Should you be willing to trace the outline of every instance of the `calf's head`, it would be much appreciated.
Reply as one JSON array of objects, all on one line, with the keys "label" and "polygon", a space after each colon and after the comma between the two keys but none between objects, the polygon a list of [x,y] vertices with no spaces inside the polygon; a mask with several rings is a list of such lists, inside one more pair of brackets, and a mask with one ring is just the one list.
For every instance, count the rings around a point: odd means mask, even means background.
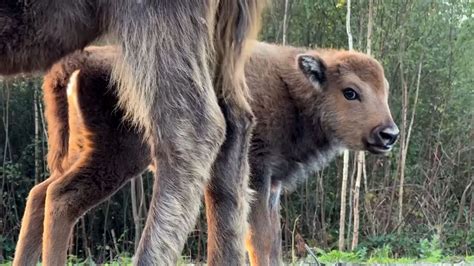
[{"label": "calf's head", "polygon": [[322,126],[334,137],[346,147],[355,150],[367,150],[376,154],[382,154],[390,151],[397,139],[399,131],[392,118],[388,103],[388,84],[382,66],[374,59],[366,54],[349,51],[328,50],[321,52],[311,52],[297,56],[297,66],[311,85],[307,88],[317,99],[318,110]]}]

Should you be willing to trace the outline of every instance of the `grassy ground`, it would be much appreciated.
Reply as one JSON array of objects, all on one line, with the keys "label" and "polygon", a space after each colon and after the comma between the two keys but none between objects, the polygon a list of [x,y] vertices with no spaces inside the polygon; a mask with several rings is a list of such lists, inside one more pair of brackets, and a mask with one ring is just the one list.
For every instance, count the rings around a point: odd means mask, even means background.
[{"label": "grassy ground", "polygon": [[[445,256],[433,254],[429,256],[414,258],[406,257],[396,258],[390,257],[388,253],[382,250],[378,253],[368,256],[363,252],[343,252],[336,250],[328,252],[319,252],[317,259],[320,263],[329,264],[341,263],[360,264],[411,264],[419,265],[432,264],[445,264],[443,263],[451,264],[464,263],[470,265],[474,265],[474,256]],[[308,257],[303,260],[296,260],[295,265],[299,265],[302,261],[303,265],[307,263],[311,264],[317,261],[313,257]]]},{"label": "grassy ground", "polygon": [[[328,265],[339,265],[343,264],[354,265],[358,265],[362,264],[369,265],[378,265],[382,264],[389,265],[439,265],[443,264],[454,265],[474,265],[474,256],[434,256],[423,258],[390,258],[385,251],[368,258],[360,252],[342,252],[335,250],[328,252],[318,251],[317,260],[320,263]],[[76,258],[70,258],[67,266],[91,266],[95,265],[110,266],[117,266],[132,265],[132,261],[130,257],[120,257],[115,261],[103,264],[97,264],[90,260],[80,260]],[[289,261],[284,264],[297,266],[304,265],[316,265],[316,261],[314,257],[310,256],[304,259],[295,259],[294,262]],[[178,265],[194,265],[194,264],[187,262],[184,258],[178,262]],[[11,266],[11,262],[0,263],[0,266]],[[36,265],[40,266],[41,264]]]}]

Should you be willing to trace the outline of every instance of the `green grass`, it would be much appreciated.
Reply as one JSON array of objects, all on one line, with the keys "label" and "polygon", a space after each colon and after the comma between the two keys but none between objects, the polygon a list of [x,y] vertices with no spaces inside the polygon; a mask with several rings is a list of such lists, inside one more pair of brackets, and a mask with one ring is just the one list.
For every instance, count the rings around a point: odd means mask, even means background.
[{"label": "green grass", "polygon": [[[360,258],[361,253],[353,252],[343,252],[336,250],[331,251],[321,254],[319,250],[318,261],[325,264],[347,263],[358,264],[405,264],[428,263],[458,263],[463,262],[470,263],[474,263],[474,255],[464,256],[466,257],[456,256],[444,257],[440,259],[436,260],[432,258],[425,259],[404,257],[400,258],[394,258],[377,256],[373,256],[369,258]],[[127,266],[132,265],[132,259],[128,257],[120,257],[115,261],[106,263],[100,265],[107,266]],[[76,258],[70,258],[67,266],[93,266],[97,264],[90,260],[80,260]],[[311,257],[307,257],[306,259],[297,261],[294,265],[305,265],[305,263],[314,263],[314,259]],[[181,259],[177,265],[191,265],[185,259]],[[6,262],[4,263],[0,263],[0,266],[11,266],[12,262]],[[36,266],[42,266],[39,262]],[[289,262],[288,265],[292,265]]]},{"label": "green grass", "polygon": [[[416,250],[419,257],[406,257],[394,258],[391,246],[385,243],[382,247],[368,251],[364,246],[353,252],[347,252],[336,250],[327,251],[316,248],[315,253],[319,262],[327,264],[343,263],[364,264],[395,264],[438,263],[457,263],[464,262],[474,264],[474,255],[460,256],[447,256],[443,255],[443,251],[440,246],[439,239],[435,236],[430,240],[424,239],[420,241]],[[132,265],[132,260],[128,254],[124,254],[110,262],[101,265],[106,266],[117,266]],[[68,266],[93,266],[97,264],[90,259],[81,259],[71,255],[68,259]],[[293,265],[298,265],[315,262],[313,257],[310,256],[297,262]],[[183,257],[179,260],[177,265],[189,265],[189,258]],[[11,266],[12,262],[3,262],[0,266]],[[41,266],[41,264],[36,265]]]},{"label": "green grass", "polygon": [[[329,264],[342,263],[369,264],[403,264],[430,263],[434,264],[439,263],[458,263],[463,262],[470,263],[474,263],[474,256],[471,255],[467,256],[441,256],[438,254],[434,254],[434,256],[422,257],[415,258],[411,257],[407,257],[393,258],[391,255],[391,251],[389,247],[384,247],[378,250],[374,250],[370,256],[364,256],[365,251],[361,250],[354,252],[345,252],[337,250],[334,250],[326,252],[321,250],[316,250],[318,261],[321,263]],[[314,258],[309,256],[303,260],[301,260],[294,265],[298,265],[301,263],[314,263]]]},{"label": "green grass", "polygon": [[[74,256],[69,256],[67,266],[93,266],[97,265],[93,260],[89,259],[81,259]],[[104,266],[127,266],[132,265],[132,258],[127,256],[122,256],[117,258],[113,261],[101,264],[99,265]],[[181,257],[176,265],[180,266],[189,265],[187,258]],[[0,266],[11,266],[13,262],[9,261],[4,263],[0,263]],[[41,266],[43,264],[39,263],[38,262],[37,266]]]},{"label": "green grass", "polygon": [[[315,250],[319,262],[327,264],[342,263],[371,264],[395,264],[438,263],[457,263],[461,262],[474,263],[474,256],[470,255],[466,256],[444,256],[437,237],[434,237],[430,240],[421,240],[418,249],[418,257],[406,257],[394,258],[391,245],[384,245],[369,252],[368,252],[366,248],[361,248],[353,252],[346,252],[337,250],[327,251],[319,249]],[[314,262],[314,258],[308,257],[301,262]]]}]

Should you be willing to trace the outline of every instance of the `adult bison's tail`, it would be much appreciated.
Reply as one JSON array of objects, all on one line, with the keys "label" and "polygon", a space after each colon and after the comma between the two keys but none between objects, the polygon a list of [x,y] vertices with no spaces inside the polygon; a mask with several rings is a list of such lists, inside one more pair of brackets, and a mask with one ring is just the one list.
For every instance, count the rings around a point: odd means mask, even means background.
[{"label": "adult bison's tail", "polygon": [[226,139],[220,150],[213,169],[213,176],[206,191],[206,209],[208,229],[208,265],[219,265],[226,261],[233,265],[243,264],[244,252],[244,236],[247,232],[247,218],[249,210],[250,193],[248,191],[248,178],[249,174],[248,157],[248,151],[252,129],[254,122],[253,115],[247,100],[249,96],[244,74],[244,66],[251,52],[252,41],[256,36],[259,26],[260,13],[265,3],[265,0],[221,0],[217,10],[214,42],[215,60],[213,66],[213,83],[220,107],[226,122]]},{"label": "adult bison's tail", "polygon": [[[225,97],[232,95],[237,96],[237,100],[241,97],[247,97],[247,88],[245,84],[244,69],[244,65],[250,54],[252,44],[252,40],[256,39],[256,36],[260,27],[260,15],[268,0],[220,0],[216,17],[216,24],[214,44],[216,55],[215,67],[214,84],[217,95],[221,95]],[[241,87],[243,90],[236,89]]]}]

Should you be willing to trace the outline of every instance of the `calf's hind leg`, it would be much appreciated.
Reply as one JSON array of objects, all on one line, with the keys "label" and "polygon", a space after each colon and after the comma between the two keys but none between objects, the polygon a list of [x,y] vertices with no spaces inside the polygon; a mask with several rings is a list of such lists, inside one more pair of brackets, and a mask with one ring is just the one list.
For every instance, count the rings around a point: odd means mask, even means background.
[{"label": "calf's hind leg", "polygon": [[255,198],[251,203],[251,208],[249,218],[250,228],[247,234],[247,249],[251,265],[254,266],[270,266],[270,251],[271,247],[270,240],[272,236],[270,228],[271,227],[270,208],[270,202],[271,178],[260,172],[259,166],[253,168],[251,185],[250,187],[256,191]]},{"label": "calf's hind leg", "polygon": [[272,184],[270,196],[270,217],[271,227],[270,225],[271,236],[268,241],[271,241],[270,261],[270,265],[283,265],[282,250],[282,237],[280,211],[280,201],[282,186],[281,181],[276,181],[278,182]]},{"label": "calf's hind leg", "polygon": [[43,265],[64,265],[66,261],[67,243],[73,227],[78,218],[91,208],[95,206],[113,194],[124,184],[129,180],[144,171],[150,162],[149,156],[150,152],[149,146],[141,140],[142,134],[130,128],[127,123],[122,123],[123,114],[120,109],[115,109],[117,102],[116,96],[108,91],[108,77],[102,75],[101,69],[97,69],[92,65],[83,69],[77,80],[78,84],[70,87],[69,110],[69,120],[71,132],[69,142],[73,146],[78,145],[78,158],[66,172],[55,180],[48,186],[46,194],[43,242]]},{"label": "calf's hind leg", "polygon": [[16,247],[13,265],[16,266],[21,266],[36,265],[40,256],[43,230],[44,210],[47,187],[58,177],[53,175],[41,183],[34,186],[29,193],[23,217],[18,241]]},{"label": "calf's hind leg", "polygon": [[250,229],[247,238],[247,247],[252,266],[283,265],[281,253],[281,227],[279,210],[280,206],[281,181],[272,182],[270,176],[260,173],[258,165],[254,170],[256,175],[252,179],[251,187],[257,191],[255,200],[251,204],[251,209],[249,217],[250,225]]},{"label": "calf's hind leg", "polygon": [[[50,184],[47,190],[45,210],[43,241],[43,265],[64,265],[66,262],[68,241],[74,225],[78,219],[87,211],[101,202],[113,194],[131,178],[142,172],[146,167],[146,165],[142,166],[139,163],[126,165],[122,160],[102,160],[105,158],[110,157],[110,153],[103,153],[97,152],[94,154],[81,154],[81,158],[61,177]],[[136,154],[131,154],[131,156],[139,156]]]}]

